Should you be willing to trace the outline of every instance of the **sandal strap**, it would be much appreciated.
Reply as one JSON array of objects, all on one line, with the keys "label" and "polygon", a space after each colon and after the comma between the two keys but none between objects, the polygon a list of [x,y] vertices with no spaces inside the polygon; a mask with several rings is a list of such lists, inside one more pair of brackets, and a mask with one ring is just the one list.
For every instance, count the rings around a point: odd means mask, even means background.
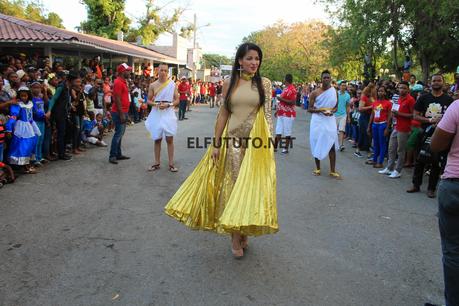
[{"label": "sandal strap", "polygon": [[147,170],[150,171],[154,171],[160,169],[160,164],[157,164],[150,166],[151,167]]}]

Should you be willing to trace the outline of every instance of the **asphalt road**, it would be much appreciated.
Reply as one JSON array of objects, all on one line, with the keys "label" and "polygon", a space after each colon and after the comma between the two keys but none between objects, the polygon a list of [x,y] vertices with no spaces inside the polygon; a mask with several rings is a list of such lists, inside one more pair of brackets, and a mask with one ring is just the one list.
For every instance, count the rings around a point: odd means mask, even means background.
[{"label": "asphalt road", "polygon": [[[187,137],[212,136],[216,110],[200,106],[188,114],[189,120],[179,122],[179,132],[176,142],[176,165],[181,169],[177,174],[167,171],[166,151],[164,146],[161,169],[153,173],[145,171],[152,162],[153,146],[142,123],[129,127],[124,138],[124,153],[133,158],[113,166],[107,162],[108,148],[94,148],[71,161],[52,163],[36,175],[22,176],[16,182],[0,190],[0,305],[404,305],[422,305],[427,301],[441,303],[443,294],[440,245],[436,214],[437,201],[426,198],[424,193],[410,195],[404,191],[410,184],[411,172],[405,171],[401,180],[391,180],[379,174],[353,155],[349,143],[345,152],[338,154],[338,170],[345,176],[342,181],[312,175],[313,163],[309,150],[308,129],[309,116],[301,109],[293,130],[297,139],[289,155],[277,154],[279,234],[250,239],[250,249],[243,260],[234,260],[231,255],[229,237],[189,230],[163,213],[164,206],[204,153],[204,149],[186,149]],[[328,173],[328,162],[322,167]]]}]

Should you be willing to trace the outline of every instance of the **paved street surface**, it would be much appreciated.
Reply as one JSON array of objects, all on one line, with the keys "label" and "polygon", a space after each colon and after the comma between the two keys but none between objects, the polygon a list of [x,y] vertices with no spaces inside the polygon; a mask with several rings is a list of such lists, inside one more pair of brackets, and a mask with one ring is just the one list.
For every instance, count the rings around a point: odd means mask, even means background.
[{"label": "paved street surface", "polygon": [[[186,149],[186,138],[190,136],[212,136],[216,110],[201,106],[186,114],[191,119],[179,122],[179,134],[176,144],[177,173],[168,172],[164,147],[161,169],[153,173],[145,171],[152,162],[153,146],[142,123],[128,128],[124,140],[124,153],[133,158],[116,166],[108,163],[108,148],[94,148],[70,162],[53,162],[39,174],[20,177],[15,184],[5,186],[0,192],[0,305],[319,305],[423,305],[424,301],[443,303],[440,242],[435,214],[437,202],[426,197],[425,193],[410,195],[404,191],[410,184],[411,171],[404,172],[401,180],[389,180],[354,156],[348,142],[346,152],[338,153],[338,170],[342,172],[345,180],[337,181],[326,176],[314,177],[308,142],[309,115],[300,110],[294,129],[297,139],[289,156],[277,154],[279,234],[250,239],[250,249],[243,261],[234,260],[230,254],[230,237],[189,230],[163,213],[164,206],[205,152],[201,149]],[[328,161],[322,171],[328,174]]]}]

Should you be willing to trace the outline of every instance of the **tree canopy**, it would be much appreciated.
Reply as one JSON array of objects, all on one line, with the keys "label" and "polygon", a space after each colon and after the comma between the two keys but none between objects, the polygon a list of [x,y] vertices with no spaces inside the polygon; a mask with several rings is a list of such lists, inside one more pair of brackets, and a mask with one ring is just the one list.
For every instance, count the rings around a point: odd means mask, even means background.
[{"label": "tree canopy", "polygon": [[206,68],[216,67],[220,67],[220,65],[231,65],[233,64],[233,60],[223,55],[215,54],[203,54],[202,61],[203,66]]},{"label": "tree canopy", "polygon": [[328,40],[332,56],[331,60],[336,65],[339,61],[343,66],[356,61],[363,63],[366,55],[371,61],[371,73],[378,70],[376,63],[383,59],[388,60],[391,73],[400,75],[400,68],[406,55],[410,55],[417,60],[422,70],[422,79],[426,80],[432,70],[440,70],[444,72],[453,71],[459,60],[459,8],[457,1],[407,0],[317,0],[327,5],[328,11],[334,22],[334,29]]},{"label": "tree canopy", "polygon": [[304,81],[316,78],[323,69],[330,68],[328,52],[324,45],[330,27],[321,22],[314,21],[310,22],[300,22],[289,25],[280,21],[257,32],[252,33],[243,39],[243,42],[252,42],[260,46],[263,51],[263,61],[261,69],[261,73],[265,76],[273,80],[282,80],[288,72],[293,75],[295,81]]},{"label": "tree canopy", "polygon": [[[117,33],[121,31],[125,34],[126,40],[133,42],[140,36],[142,44],[147,45],[153,42],[162,32],[173,32],[175,27],[186,8],[180,7],[174,8],[172,13],[168,16],[164,14],[164,10],[165,6],[160,7],[155,0],[145,0],[145,13],[138,18],[132,20],[127,17],[125,11],[125,0],[82,0],[87,9],[88,16],[86,21],[81,22],[81,28],[84,32],[101,36],[113,39],[117,39]],[[190,27],[182,28],[182,36],[190,36]]]},{"label": "tree canopy", "polygon": [[41,2],[20,0],[0,0],[0,11],[4,14],[37,22],[61,28],[65,28],[62,23],[63,21],[57,13],[53,12],[47,12],[43,6]]},{"label": "tree canopy", "polygon": [[129,29],[131,21],[125,14],[125,0],[82,0],[82,3],[86,6],[87,12],[87,20],[80,23],[80,28],[86,33],[93,34],[107,38],[116,39],[118,31],[123,31],[125,34]]}]

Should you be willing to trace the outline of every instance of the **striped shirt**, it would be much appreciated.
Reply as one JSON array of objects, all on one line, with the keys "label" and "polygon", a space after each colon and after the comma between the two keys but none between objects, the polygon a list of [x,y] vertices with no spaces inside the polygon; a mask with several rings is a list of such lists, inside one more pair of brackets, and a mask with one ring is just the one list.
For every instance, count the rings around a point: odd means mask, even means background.
[{"label": "striped shirt", "polygon": [[5,129],[3,125],[4,124],[0,124],[0,144],[3,144],[5,139]]}]

